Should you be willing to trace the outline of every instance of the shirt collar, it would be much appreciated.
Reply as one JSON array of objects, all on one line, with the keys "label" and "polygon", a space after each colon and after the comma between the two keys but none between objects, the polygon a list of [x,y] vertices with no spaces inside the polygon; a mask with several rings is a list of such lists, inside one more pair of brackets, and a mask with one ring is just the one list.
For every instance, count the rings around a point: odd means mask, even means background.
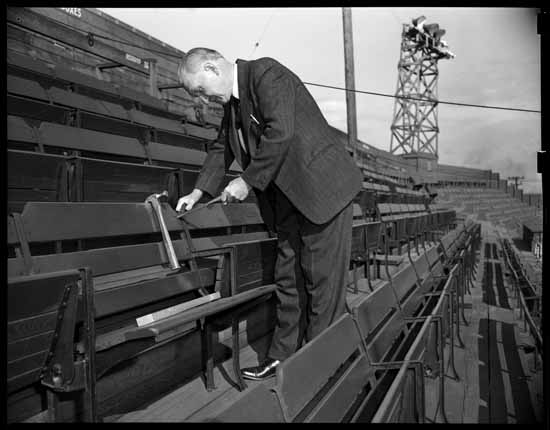
[{"label": "shirt collar", "polygon": [[234,63],[234,68],[233,85],[232,96],[238,100],[239,98],[238,78],[238,70],[237,63]]}]

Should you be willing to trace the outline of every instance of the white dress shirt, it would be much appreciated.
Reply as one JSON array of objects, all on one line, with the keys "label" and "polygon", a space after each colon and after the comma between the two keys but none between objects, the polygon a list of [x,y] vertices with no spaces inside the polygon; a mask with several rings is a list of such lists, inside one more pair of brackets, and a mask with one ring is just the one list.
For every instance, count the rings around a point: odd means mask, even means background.
[{"label": "white dress shirt", "polygon": [[[234,63],[234,68],[233,85],[232,96],[238,100],[239,100],[238,78],[238,70],[237,63]],[[237,131],[239,142],[245,153],[247,153],[247,150],[244,141],[241,129],[242,128],[238,128]]]}]

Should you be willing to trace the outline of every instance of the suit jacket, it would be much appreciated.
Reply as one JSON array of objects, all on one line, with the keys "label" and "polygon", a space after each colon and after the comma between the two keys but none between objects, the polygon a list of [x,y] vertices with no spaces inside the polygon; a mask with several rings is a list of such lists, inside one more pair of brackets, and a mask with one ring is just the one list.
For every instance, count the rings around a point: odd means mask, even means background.
[{"label": "suit jacket", "polygon": [[[312,96],[301,81],[295,74],[272,58],[262,58],[252,61],[237,60],[242,133],[250,154],[244,157],[242,179],[261,194],[272,181],[304,216],[317,225],[327,222],[349,203],[362,188],[362,174],[340,140],[328,124]],[[228,102],[224,107],[224,113],[218,138],[209,144],[207,156],[195,187],[214,195],[221,184],[225,173],[235,158],[239,159],[241,149],[234,123],[234,111]],[[258,124],[252,119],[251,115],[260,123]]]}]

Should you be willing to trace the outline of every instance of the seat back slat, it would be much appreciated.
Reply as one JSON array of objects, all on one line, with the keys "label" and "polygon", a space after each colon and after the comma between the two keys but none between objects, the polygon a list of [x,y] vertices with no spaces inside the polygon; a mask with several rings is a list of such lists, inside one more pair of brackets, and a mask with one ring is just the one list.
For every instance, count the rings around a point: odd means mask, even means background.
[{"label": "seat back slat", "polygon": [[350,356],[359,347],[360,341],[359,336],[353,321],[349,314],[345,314],[311,341],[304,346],[291,357],[277,367],[277,384],[274,388],[281,403],[286,421],[292,421],[298,414],[314,397],[336,371]]},{"label": "seat back slat", "polygon": [[[22,214],[23,223],[29,242],[41,242],[132,235],[158,233],[160,229],[151,205],[147,203],[103,203],[89,202],[85,203],[43,202],[28,202]],[[166,226],[169,231],[181,231],[181,224],[172,208],[163,202],[162,207]]]},{"label": "seat back slat", "polygon": [[209,206],[198,206],[181,218],[188,226],[191,229],[197,229],[227,227],[242,225],[263,224],[264,222],[257,204],[247,203],[236,203],[224,205],[218,204],[213,204]]}]

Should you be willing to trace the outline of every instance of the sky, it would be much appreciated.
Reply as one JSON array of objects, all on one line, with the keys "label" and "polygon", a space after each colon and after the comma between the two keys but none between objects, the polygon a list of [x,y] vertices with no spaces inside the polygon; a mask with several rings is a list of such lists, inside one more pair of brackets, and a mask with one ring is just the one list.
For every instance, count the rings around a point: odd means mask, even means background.
[{"label": "sky", "polygon": [[[421,15],[427,16],[427,23],[437,22],[447,32],[444,36],[456,58],[439,61],[438,98],[443,101],[540,110],[540,44],[536,26],[537,10],[522,8],[390,7],[353,7],[352,11],[355,81],[355,89],[388,94],[396,94],[402,25]],[[345,86],[342,8],[265,8],[104,8],[100,10],[182,51],[200,46],[216,49],[229,60],[272,57],[296,73],[303,81],[341,87]],[[541,177],[536,172],[536,154],[540,149],[541,114],[456,106],[440,104],[438,108],[439,142],[439,163],[494,170],[500,173],[502,179],[512,176],[524,176],[523,188],[525,192],[541,192]],[[356,94],[358,138],[378,148],[390,151],[391,127],[395,99],[363,94]],[[347,129],[345,91],[307,86],[329,123],[343,131]]]}]

